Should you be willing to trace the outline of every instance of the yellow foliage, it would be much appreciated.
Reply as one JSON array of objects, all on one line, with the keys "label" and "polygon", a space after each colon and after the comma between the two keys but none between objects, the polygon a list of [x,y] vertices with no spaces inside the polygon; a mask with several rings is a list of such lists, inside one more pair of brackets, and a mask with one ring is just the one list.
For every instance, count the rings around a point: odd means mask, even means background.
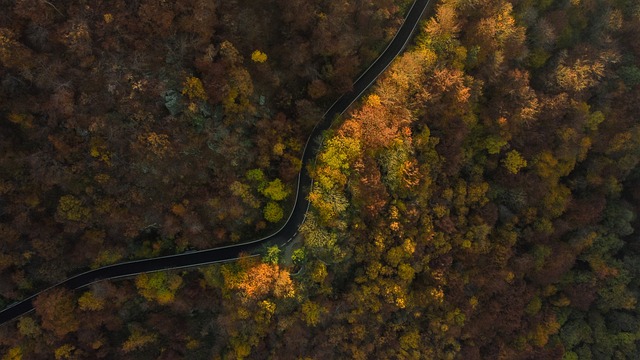
[{"label": "yellow foliage", "polygon": [[186,347],[186,348],[190,350],[194,350],[200,346],[200,344],[198,340],[194,339],[191,339],[187,342]]},{"label": "yellow foliage", "polygon": [[284,144],[280,143],[276,143],[273,147],[272,151],[274,155],[278,156],[282,156],[284,154],[285,146]]},{"label": "yellow foliage", "polygon": [[65,344],[57,348],[54,353],[55,357],[56,360],[71,359],[75,348],[73,345],[69,344]]},{"label": "yellow foliage", "polygon": [[322,283],[328,274],[326,266],[323,262],[319,261],[316,261],[313,266],[311,276],[312,281],[316,282],[317,283]]},{"label": "yellow foliage", "polygon": [[202,100],[206,101],[209,98],[200,79],[196,77],[188,77],[183,84],[182,94],[187,96],[191,101]]},{"label": "yellow foliage", "polygon": [[80,309],[86,311],[93,311],[102,310],[104,307],[104,301],[96,297],[91,291],[86,291],[78,300],[78,304]]},{"label": "yellow foliage", "polygon": [[273,294],[278,298],[290,298],[294,297],[295,293],[293,283],[287,270],[281,270],[278,274],[275,281]]},{"label": "yellow foliage", "polygon": [[136,277],[135,283],[141,295],[145,297],[148,300],[154,300],[163,305],[173,302],[175,294],[182,284],[182,278],[176,274],[169,274],[166,272],[157,272],[150,274],[144,273]]},{"label": "yellow foliage", "polygon": [[309,300],[307,300],[302,306],[303,319],[308,326],[316,326],[319,322],[322,309],[319,305]]},{"label": "yellow foliage", "polygon": [[139,136],[138,139],[141,143],[145,144],[150,151],[157,156],[163,157],[167,151],[170,144],[169,140],[168,135],[162,134],[158,134],[154,132],[150,132]]},{"label": "yellow foliage", "polygon": [[156,335],[147,333],[139,328],[134,328],[131,333],[129,337],[122,346],[123,352],[128,353],[135,350],[141,349],[157,340]]},{"label": "yellow foliage", "polygon": [[17,346],[12,348],[2,357],[2,360],[21,360],[23,355],[22,351],[22,347]]},{"label": "yellow foliage", "polygon": [[266,54],[258,50],[256,50],[252,53],[251,57],[252,61],[256,62],[257,63],[262,63],[266,62],[268,57],[267,56]]},{"label": "yellow foliage", "polygon": [[270,222],[275,223],[279,221],[283,218],[284,213],[282,208],[276,203],[272,201],[269,201],[264,208],[263,213],[265,220],[266,220]]},{"label": "yellow foliage", "polygon": [[33,118],[32,116],[28,114],[24,114],[10,113],[8,117],[9,121],[10,121],[16,124],[21,125],[27,128],[31,128],[33,126],[32,122]]},{"label": "yellow foliage", "polygon": [[110,166],[111,164],[111,152],[107,151],[107,146],[102,139],[94,138],[90,142],[90,154],[92,157],[102,161],[106,164]]},{"label": "yellow foliage", "polygon": [[287,190],[281,180],[277,178],[266,185],[260,192],[265,196],[274,201],[279,201],[285,199],[289,195],[290,191]]},{"label": "yellow foliage", "polygon": [[60,198],[57,210],[57,214],[61,217],[68,220],[73,221],[84,221],[88,219],[90,215],[90,210],[82,206],[82,202],[74,196],[70,195],[65,195]]},{"label": "yellow foliage", "polygon": [[513,174],[517,174],[521,169],[527,166],[527,161],[522,157],[518,151],[513,150],[508,153],[506,158],[502,162],[509,172]]},{"label": "yellow foliage", "polygon": [[367,97],[366,102],[365,100],[366,105],[374,107],[382,105],[381,104],[381,100],[379,96],[375,94],[372,94]]},{"label": "yellow foliage", "polygon": [[25,336],[33,337],[37,336],[41,334],[41,329],[40,327],[33,318],[24,316],[19,319],[18,324],[18,329],[20,333]]}]

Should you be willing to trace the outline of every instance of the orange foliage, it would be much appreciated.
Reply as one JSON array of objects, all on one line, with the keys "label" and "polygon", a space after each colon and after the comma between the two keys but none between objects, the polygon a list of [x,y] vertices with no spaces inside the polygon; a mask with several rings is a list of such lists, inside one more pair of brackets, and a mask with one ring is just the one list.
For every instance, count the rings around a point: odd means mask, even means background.
[{"label": "orange foliage", "polygon": [[273,292],[273,295],[279,298],[294,296],[294,288],[288,271],[283,269],[276,265],[262,263],[249,269],[242,277],[241,281],[234,286],[243,292],[246,297],[253,299],[265,298],[269,293]]}]

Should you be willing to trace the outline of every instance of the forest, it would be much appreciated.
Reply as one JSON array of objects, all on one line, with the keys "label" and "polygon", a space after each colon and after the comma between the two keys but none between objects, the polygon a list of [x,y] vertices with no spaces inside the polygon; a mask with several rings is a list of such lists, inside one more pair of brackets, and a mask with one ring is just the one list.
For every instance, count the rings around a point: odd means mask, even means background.
[{"label": "forest", "polygon": [[[0,327],[0,359],[640,359],[640,121],[640,4],[633,0],[439,0],[430,8],[409,48],[383,73],[371,90],[325,133],[316,162],[307,166],[315,182],[309,196],[312,205],[294,247],[265,249],[263,256],[199,268],[142,274],[133,278],[99,282],[77,292],[55,287],[35,299],[35,311]],[[411,2],[390,0],[161,1],[75,1],[1,0],[0,49],[0,308],[80,271],[121,261],[207,248],[251,239],[274,231],[289,211],[302,144],[323,112],[382,51],[398,27]]]}]

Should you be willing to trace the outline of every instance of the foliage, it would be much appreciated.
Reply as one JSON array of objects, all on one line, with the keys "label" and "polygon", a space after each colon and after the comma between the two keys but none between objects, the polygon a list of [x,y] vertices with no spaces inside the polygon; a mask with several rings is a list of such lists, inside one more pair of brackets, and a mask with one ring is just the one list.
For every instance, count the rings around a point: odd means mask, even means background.
[{"label": "foliage", "polygon": [[284,185],[280,179],[275,179],[267,184],[264,188],[260,190],[263,195],[270,199],[274,201],[280,201],[285,199],[289,195],[290,191],[287,190]]},{"label": "foliage", "polygon": [[[628,1],[472,1],[442,0],[422,26],[417,41],[386,70],[370,93],[325,134],[318,157],[308,170],[314,181],[309,197],[312,207],[300,229],[301,247],[290,254],[296,270],[287,268],[277,248],[267,249],[262,262],[255,256],[178,275],[145,274],[134,281],[102,282],[78,294],[53,289],[34,301],[36,313],[3,330],[1,354],[32,359],[63,357],[214,358],[276,358],[284,354],[294,358],[533,359],[639,358],[639,254],[636,242],[640,193],[637,63],[637,6]],[[108,14],[72,4],[14,1],[0,32],[0,59],[7,71],[0,85],[7,117],[0,174],[2,253],[0,259],[2,302],[8,303],[87,264],[110,262],[131,253],[169,253],[175,248],[204,248],[257,235],[284,217],[282,207],[300,167],[298,150],[322,112],[311,100],[337,98],[395,27],[398,8],[409,2],[315,2],[290,0],[243,7],[240,18],[236,2],[157,3],[141,0],[137,7],[111,7]],[[184,93],[167,97],[166,89],[186,87],[185,74],[196,74],[207,100]],[[257,44],[275,44],[259,51],[269,53],[268,65],[246,65],[242,54]],[[155,153],[149,135],[171,134],[162,156]],[[198,132],[191,125],[195,114],[203,118]],[[113,56],[95,58],[98,49]],[[170,115],[162,103],[170,99]]]},{"label": "foliage", "polygon": [[255,50],[251,55],[251,58],[253,62],[259,63],[263,63],[267,61],[267,55],[263,52],[259,50]]},{"label": "foliage", "polygon": [[169,274],[166,272],[155,272],[153,273],[144,273],[137,276],[135,283],[138,290],[142,296],[151,301],[155,301],[162,305],[166,305],[172,303],[174,300],[176,291],[179,289],[183,282],[182,277],[176,274]]},{"label": "foliage", "polygon": [[506,158],[502,161],[504,165],[509,172],[513,174],[517,174],[521,169],[527,167],[527,161],[522,157],[518,151],[513,150],[506,154]]},{"label": "foliage", "polygon": [[280,249],[277,245],[273,245],[275,246],[268,247],[264,256],[263,259],[264,262],[274,264],[274,265],[278,264],[281,250]]},{"label": "foliage", "polygon": [[85,221],[89,218],[90,214],[90,210],[87,208],[82,206],[82,202],[77,198],[72,195],[64,195],[59,199],[57,211],[58,216],[71,221]]},{"label": "foliage", "polygon": [[265,220],[270,221],[268,222],[276,223],[280,221],[283,217],[284,216],[284,212],[282,208],[276,203],[272,201],[269,201],[265,206],[263,210],[263,212]]},{"label": "foliage", "polygon": [[195,77],[187,77],[183,84],[182,94],[187,96],[190,101],[207,100],[208,96],[205,90],[202,82],[199,78]]}]

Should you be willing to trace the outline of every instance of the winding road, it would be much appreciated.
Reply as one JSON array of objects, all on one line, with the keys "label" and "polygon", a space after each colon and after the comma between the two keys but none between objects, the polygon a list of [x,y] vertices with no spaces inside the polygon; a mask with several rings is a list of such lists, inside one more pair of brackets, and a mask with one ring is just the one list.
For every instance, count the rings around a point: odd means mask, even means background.
[{"label": "winding road", "polygon": [[[54,287],[63,286],[69,289],[78,289],[102,280],[122,278],[146,272],[191,267],[234,260],[238,258],[240,253],[252,253],[268,242],[279,245],[286,244],[296,235],[300,226],[304,221],[310,204],[307,198],[313,183],[306,167],[315,157],[320,146],[313,141],[329,128],[334,119],[345,111],[355,100],[359,98],[402,51],[407,44],[431,0],[415,0],[400,29],[384,51],[374,62],[354,83],[351,91],[342,95],[326,112],[310,134],[304,149],[302,159],[303,165],[297,180],[297,190],[295,202],[292,212],[284,225],[272,235],[245,243],[174,255],[120,263],[103,267],[73,276],[43,291],[46,291]],[[34,310],[32,302],[42,291],[10,306],[0,312],[0,325],[18,317]]]}]

